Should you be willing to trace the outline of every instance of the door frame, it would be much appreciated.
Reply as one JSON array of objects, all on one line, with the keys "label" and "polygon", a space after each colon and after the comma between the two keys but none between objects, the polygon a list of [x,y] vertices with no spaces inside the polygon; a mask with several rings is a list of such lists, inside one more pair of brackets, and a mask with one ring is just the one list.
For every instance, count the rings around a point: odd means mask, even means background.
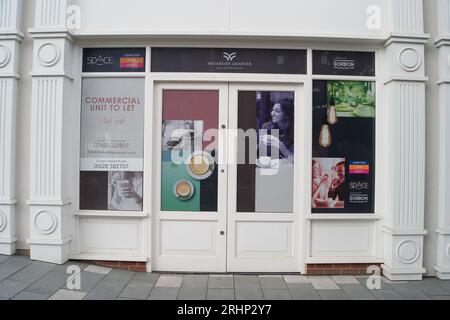
[{"label": "door frame", "polygon": [[[269,88],[273,91],[278,87],[295,92],[296,105],[303,110],[295,113],[295,148],[302,151],[295,154],[296,172],[296,177],[294,185],[294,191],[303,190],[294,205],[294,214],[298,218],[294,232],[297,245],[296,250],[298,267],[296,271],[272,270],[263,271],[267,273],[273,273],[292,272],[306,274],[306,269],[307,239],[310,235],[307,229],[307,219],[309,203],[308,192],[311,186],[310,160],[312,156],[311,145],[312,111],[309,107],[311,98],[307,93],[312,84],[306,76],[295,77],[289,76],[283,78],[276,75],[269,79],[262,75],[247,76],[237,75],[224,75],[218,78],[216,74],[206,75],[174,75],[168,74],[147,78],[149,105],[150,109],[149,116],[146,116],[147,128],[146,132],[151,134],[146,143],[151,151],[146,154],[152,158],[147,160],[146,168],[150,169],[150,174],[145,176],[152,178],[147,180],[147,199],[151,199],[150,209],[152,213],[149,220],[149,261],[147,269],[150,272],[155,270],[157,255],[157,238],[159,234],[157,228],[157,204],[160,204],[160,152],[159,137],[161,129],[161,119],[157,117],[160,112],[158,102],[159,89],[162,85],[174,89],[195,89],[199,90],[211,88],[216,88],[220,84],[229,86],[228,95],[231,91],[230,87],[234,85],[250,88],[261,91],[261,88]],[[221,272],[231,272],[227,262],[229,251],[226,247],[225,252],[225,269]],[[196,272],[216,272],[212,270],[191,271],[180,266],[176,271],[181,272],[187,271]],[[229,215],[227,206],[225,232],[228,239],[228,224]],[[301,154],[304,161],[298,160]],[[228,171],[225,166],[226,177]],[[242,272],[253,272],[251,271],[238,271]],[[227,194],[227,199],[231,198]]]}]

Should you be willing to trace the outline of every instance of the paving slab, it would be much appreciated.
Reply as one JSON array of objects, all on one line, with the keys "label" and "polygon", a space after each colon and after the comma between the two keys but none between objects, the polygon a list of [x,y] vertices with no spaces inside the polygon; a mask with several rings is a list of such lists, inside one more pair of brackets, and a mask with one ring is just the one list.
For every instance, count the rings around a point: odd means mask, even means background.
[{"label": "paving slab", "polygon": [[349,300],[349,297],[341,290],[337,290],[333,289],[335,290],[319,290],[317,291],[320,296],[322,300]]},{"label": "paving slab", "polygon": [[[80,273],[81,287],[79,290],[75,290],[75,291],[86,292],[90,292],[104,277],[105,276],[102,274],[83,271]],[[70,290],[68,289],[66,285],[64,289]]]},{"label": "paving slab", "polygon": [[221,289],[209,288],[207,294],[207,300],[234,300],[235,298],[235,294],[234,289]]},{"label": "paving slab", "polygon": [[285,281],[287,284],[294,283],[300,283],[309,284],[311,283],[310,279],[306,276],[292,275],[284,275],[283,277]]},{"label": "paving slab", "polygon": [[450,296],[431,296],[430,298],[433,300],[444,301],[450,300]]},{"label": "paving slab", "polygon": [[115,300],[119,295],[126,285],[126,282],[114,282],[102,280],[92,289],[84,299],[85,300]]},{"label": "paving slab", "polygon": [[38,294],[47,294],[50,296],[60,289],[66,285],[69,275],[59,272],[55,272],[51,271],[43,277],[28,287],[26,291]]},{"label": "paving slab", "polygon": [[237,288],[236,286],[235,290],[236,300],[262,300],[264,299],[262,291],[259,287],[255,287],[251,288],[243,287]]},{"label": "paving slab", "polygon": [[2,263],[11,258],[13,256],[0,255],[0,263]]},{"label": "paving slab", "polygon": [[367,288],[363,287],[361,284],[357,283],[358,284],[341,284],[339,285],[340,287],[351,300],[374,300],[376,299]]},{"label": "paving slab", "polygon": [[53,269],[51,270],[54,272],[66,273],[67,275],[68,268],[71,266],[76,266],[82,270],[86,269],[89,265],[89,264],[81,262],[75,261],[69,261],[61,265],[60,265]]},{"label": "paving slab", "polygon": [[286,284],[282,276],[277,277],[275,276],[259,276],[260,285],[263,290],[286,290],[288,289]]},{"label": "paving slab", "polygon": [[155,287],[168,288],[180,288],[182,284],[183,280],[183,276],[177,275],[161,275],[158,280],[155,286]]},{"label": "paving slab", "polygon": [[209,279],[208,275],[185,275],[183,279],[181,288],[178,297],[179,300],[206,300],[207,295],[208,283],[208,279]]},{"label": "paving slab", "polygon": [[149,296],[148,300],[176,300],[178,296],[179,290],[179,288],[159,287],[155,287],[151,292]]},{"label": "paving slab", "polygon": [[250,289],[261,289],[260,282],[258,276],[252,275],[235,275],[234,277],[234,281],[235,289],[243,288]]},{"label": "paving slab", "polygon": [[331,277],[334,282],[339,285],[340,284],[360,284],[359,280],[356,277],[352,276],[333,276]]},{"label": "paving slab", "polygon": [[338,290],[340,289],[338,285],[332,280],[332,278],[325,276],[321,277],[310,277],[310,279],[311,283],[316,290]]},{"label": "paving slab", "polygon": [[0,281],[4,280],[8,278],[21,270],[32,263],[27,257],[18,256],[14,256],[2,263],[0,269]]},{"label": "paving slab", "polygon": [[421,291],[428,296],[441,296],[450,295],[448,292],[434,282],[429,279],[424,279],[421,281],[414,281],[409,283]]},{"label": "paving slab", "polygon": [[319,295],[312,285],[308,283],[288,283],[288,286],[290,293],[294,300],[320,300],[320,296]]},{"label": "paving slab", "polygon": [[82,300],[87,294],[86,292],[74,291],[67,290],[63,289],[61,289],[54,294],[54,295],[49,298],[49,300]]},{"label": "paving slab", "polygon": [[293,300],[292,296],[290,294],[289,290],[272,290],[268,289],[270,290],[263,290],[263,295],[265,300]]},{"label": "paving slab", "polygon": [[97,273],[100,274],[105,275],[109,274],[112,270],[112,268],[110,268],[99,266],[93,265],[89,265],[83,270],[85,271],[93,273]]},{"label": "paving slab", "polygon": [[372,290],[370,291],[373,296],[378,300],[403,300],[403,298],[397,293],[393,290],[388,290],[383,289],[379,290]]},{"label": "paving slab", "polygon": [[29,286],[29,283],[12,280],[8,279],[3,281],[0,284],[0,297],[9,299],[12,298],[27,287]]},{"label": "paving slab", "polygon": [[34,262],[10,277],[9,279],[23,282],[32,283],[38,280],[44,276],[57,266],[49,263],[41,262]]},{"label": "paving slab", "polygon": [[408,283],[397,283],[399,284],[392,283],[390,285],[394,291],[400,295],[403,299],[408,300],[429,300],[431,299],[427,296],[421,291],[413,286],[412,284]]},{"label": "paving slab", "polygon": [[27,291],[22,291],[13,298],[12,300],[20,300],[25,301],[38,300],[47,300],[49,299],[51,295],[42,293],[31,292]]},{"label": "paving slab", "polygon": [[103,280],[106,281],[113,282],[128,283],[134,277],[135,273],[135,272],[128,271],[124,270],[112,270],[111,272],[107,274]]},{"label": "paving slab", "polygon": [[208,287],[211,289],[234,289],[234,280],[233,275],[210,275],[209,278]]},{"label": "paving slab", "polygon": [[[392,289],[386,281],[387,280],[381,277],[379,282],[380,288],[379,286],[378,290],[392,290]],[[370,277],[364,276],[362,277],[356,277],[362,286],[367,287],[367,282],[369,278]],[[373,285],[373,281],[370,281],[370,284]]]},{"label": "paving slab", "polygon": [[139,300],[147,300],[148,297],[150,293],[154,286],[154,284],[142,282],[138,282],[134,281],[127,284],[125,288],[122,291],[119,296],[119,298],[127,298]]}]

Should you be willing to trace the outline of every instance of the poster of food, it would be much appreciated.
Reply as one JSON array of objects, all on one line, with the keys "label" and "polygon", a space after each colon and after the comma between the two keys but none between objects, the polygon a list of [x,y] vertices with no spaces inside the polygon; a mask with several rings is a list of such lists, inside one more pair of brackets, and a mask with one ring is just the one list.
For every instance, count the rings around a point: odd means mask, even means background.
[{"label": "poster of food", "polygon": [[144,80],[131,78],[109,78],[105,79],[93,78],[83,79],[82,94],[81,117],[80,158],[80,210],[140,211],[143,209],[143,202],[144,110],[145,106],[144,97]]},{"label": "poster of food", "polygon": [[[293,213],[294,197],[294,132],[295,128],[294,117],[295,110],[294,105],[294,92],[270,91],[240,91],[238,95],[238,127],[241,131],[241,135],[238,141],[237,194],[237,211],[244,213]],[[246,137],[250,137],[248,143]]]},{"label": "poster of food", "polygon": [[375,179],[375,123],[376,115],[375,82],[365,81],[334,81],[318,80],[313,82],[313,140],[312,183],[312,197],[311,204],[313,213],[374,213]]},{"label": "poster of food", "polygon": [[161,210],[167,212],[218,212],[218,167],[216,159],[217,144],[208,140],[205,135],[209,130],[216,132],[218,128],[219,114],[219,91],[165,90],[163,94],[163,109],[161,137]]}]

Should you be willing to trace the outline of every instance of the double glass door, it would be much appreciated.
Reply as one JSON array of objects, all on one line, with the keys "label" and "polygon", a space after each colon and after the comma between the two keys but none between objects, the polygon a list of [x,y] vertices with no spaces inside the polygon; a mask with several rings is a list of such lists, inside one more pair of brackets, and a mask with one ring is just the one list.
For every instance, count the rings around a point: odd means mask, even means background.
[{"label": "double glass door", "polygon": [[214,84],[162,83],[156,86],[153,171],[154,177],[153,213],[153,248],[152,267],[156,271],[203,272],[302,272],[299,217],[301,169],[302,158],[298,156],[303,146],[298,120],[302,110],[300,105],[301,87],[290,85],[246,85],[227,83]]}]

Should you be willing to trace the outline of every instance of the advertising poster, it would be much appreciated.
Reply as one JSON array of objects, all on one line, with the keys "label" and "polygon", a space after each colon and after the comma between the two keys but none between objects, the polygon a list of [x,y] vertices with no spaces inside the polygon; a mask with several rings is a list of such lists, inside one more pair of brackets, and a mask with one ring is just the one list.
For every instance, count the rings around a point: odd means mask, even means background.
[{"label": "advertising poster", "polygon": [[244,213],[293,213],[294,195],[294,108],[294,92],[262,91],[240,91],[238,97],[238,125],[242,135],[238,141],[237,190],[237,211]]},{"label": "advertising poster", "polygon": [[146,48],[83,48],[83,72],[145,72],[146,58]]},{"label": "advertising poster", "polygon": [[313,213],[374,213],[375,161],[375,120],[376,116],[375,95],[375,82],[359,81],[314,81],[313,106],[313,143],[312,180],[312,199],[311,204]]},{"label": "advertising poster", "polygon": [[83,80],[81,116],[80,183],[80,210],[142,211],[143,199],[144,115],[144,80],[131,78],[110,78],[106,79],[91,78]]},{"label": "advertising poster", "polygon": [[165,90],[163,94],[163,103],[162,140],[161,151],[162,155],[161,172],[161,210],[168,212],[218,212],[218,166],[216,160],[217,143],[209,141],[205,136],[208,131],[216,132],[219,124],[219,91]]}]

